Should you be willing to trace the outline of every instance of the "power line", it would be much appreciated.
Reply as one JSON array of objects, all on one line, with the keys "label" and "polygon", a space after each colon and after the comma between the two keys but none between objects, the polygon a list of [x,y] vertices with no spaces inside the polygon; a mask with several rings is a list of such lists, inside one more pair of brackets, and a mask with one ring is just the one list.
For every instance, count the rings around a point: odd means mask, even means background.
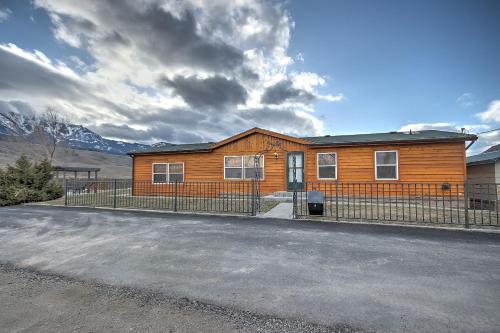
[{"label": "power line", "polygon": [[497,129],[493,129],[477,133],[475,134],[478,135],[479,135],[487,133],[496,131],[500,130],[500,128],[495,128]]}]

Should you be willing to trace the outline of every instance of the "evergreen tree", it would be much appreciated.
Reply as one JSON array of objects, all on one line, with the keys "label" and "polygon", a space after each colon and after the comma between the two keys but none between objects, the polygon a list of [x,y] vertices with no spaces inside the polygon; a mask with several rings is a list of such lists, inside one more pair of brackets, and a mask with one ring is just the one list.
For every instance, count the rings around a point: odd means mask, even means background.
[{"label": "evergreen tree", "polygon": [[63,195],[63,191],[62,187],[53,181],[53,169],[48,159],[34,164],[23,154],[16,162],[14,166],[7,166],[6,171],[0,170],[0,206],[16,204],[27,202],[42,201],[55,199]]}]

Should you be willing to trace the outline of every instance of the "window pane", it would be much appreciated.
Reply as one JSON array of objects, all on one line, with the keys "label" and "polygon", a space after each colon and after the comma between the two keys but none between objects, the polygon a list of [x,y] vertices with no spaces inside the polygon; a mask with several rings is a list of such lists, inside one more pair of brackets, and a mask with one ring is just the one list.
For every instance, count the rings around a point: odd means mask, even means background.
[{"label": "window pane", "polygon": [[172,173],[183,173],[183,164],[181,163],[176,163],[174,164],[169,164],[169,172]]},{"label": "window pane", "polygon": [[[256,169],[254,168],[245,168],[245,179],[256,179]],[[259,168],[259,178],[257,179],[263,179],[263,172],[264,172],[263,168]]]},{"label": "window pane", "polygon": [[166,174],[154,174],[153,177],[153,182],[156,183],[166,183]]},{"label": "window pane", "polygon": [[156,173],[166,173],[166,164],[154,164],[153,167],[153,172]]},{"label": "window pane", "polygon": [[336,154],[332,153],[330,154],[318,154],[318,163],[320,166],[323,165],[336,165]]},{"label": "window pane", "polygon": [[225,167],[241,167],[242,165],[242,161],[241,157],[225,157]]},{"label": "window pane", "polygon": [[319,169],[319,178],[335,178],[336,167],[334,166],[320,166]]},{"label": "window pane", "polygon": [[376,152],[376,160],[378,165],[383,164],[396,164],[397,162],[396,152]]},{"label": "window pane", "polygon": [[396,167],[394,166],[378,166],[377,169],[377,178],[380,179],[393,179],[397,178],[396,169]]},{"label": "window pane", "polygon": [[[253,168],[255,166],[255,162],[256,156],[254,155],[250,155],[252,156],[244,156],[244,165],[245,167],[249,167]],[[259,165],[262,166],[263,164],[263,156],[259,156]]]},{"label": "window pane", "polygon": [[169,181],[172,182],[183,182],[184,178],[183,180],[183,174],[170,174],[169,177]]},{"label": "window pane", "polygon": [[[302,169],[297,169],[296,172],[296,179],[298,183],[302,182]],[[288,179],[288,180],[291,184],[293,181],[293,168],[289,168]]]},{"label": "window pane", "polygon": [[225,171],[225,178],[230,179],[241,179],[242,177],[242,169],[240,168],[226,168]]},{"label": "window pane", "polygon": [[302,154],[296,154],[292,153],[288,155],[288,165],[291,169],[293,166],[293,158],[295,155],[296,159],[296,167],[298,168],[303,166],[302,159],[303,161],[303,157]]}]

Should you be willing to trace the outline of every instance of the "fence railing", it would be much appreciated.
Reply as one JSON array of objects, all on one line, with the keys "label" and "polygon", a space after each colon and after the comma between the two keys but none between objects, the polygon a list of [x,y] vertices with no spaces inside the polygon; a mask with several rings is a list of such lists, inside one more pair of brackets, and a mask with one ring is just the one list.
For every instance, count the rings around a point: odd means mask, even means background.
[{"label": "fence railing", "polygon": [[[488,183],[477,184],[469,183],[421,183],[343,182],[332,181],[328,182],[304,182],[304,189],[293,192],[293,212],[295,218],[314,217],[309,211],[309,191],[319,191],[323,196],[323,213],[318,217],[333,220],[351,220],[464,226],[500,226],[500,184]],[[115,180],[83,180],[66,180],[64,203],[69,206],[151,209],[174,211],[215,212],[255,215],[260,211],[261,203],[257,181],[208,181],[155,184],[147,181]]]},{"label": "fence railing", "polygon": [[332,182],[309,182],[304,184],[304,190],[294,192],[294,214],[296,218],[310,217],[308,196],[310,191],[319,191],[324,195],[323,206],[323,215],[338,220],[353,220],[406,222],[430,224],[474,226],[500,226],[499,202],[500,196],[500,184],[442,183],[377,183],[367,182],[359,183],[334,181]]},{"label": "fence railing", "polygon": [[255,215],[259,208],[259,199],[255,196],[256,190],[255,181],[228,182],[182,182],[155,184],[145,181],[117,180],[67,180],[65,186],[65,205],[72,206],[151,209],[177,211],[190,211],[232,213],[238,213]]}]

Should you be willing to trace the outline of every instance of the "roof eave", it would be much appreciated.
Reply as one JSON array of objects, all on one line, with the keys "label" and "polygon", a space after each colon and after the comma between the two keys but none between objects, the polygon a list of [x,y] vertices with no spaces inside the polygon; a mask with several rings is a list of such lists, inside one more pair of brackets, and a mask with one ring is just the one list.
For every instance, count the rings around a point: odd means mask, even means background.
[{"label": "roof eave", "polygon": [[149,151],[141,152],[130,152],[126,154],[130,156],[139,155],[148,155],[167,154],[187,153],[212,152],[211,151],[213,150],[211,149],[199,149],[195,150],[187,150],[167,151],[157,151],[153,152]]},{"label": "roof eave", "polygon": [[473,138],[434,138],[430,139],[406,140],[392,140],[370,141],[349,142],[341,143],[314,143],[308,144],[308,146],[315,147],[320,147],[325,146],[329,147],[336,146],[352,146],[369,145],[392,144],[413,144],[418,143],[441,142],[463,142],[467,141],[476,140]]},{"label": "roof eave", "polygon": [[498,159],[493,159],[485,160],[481,161],[467,162],[467,166],[483,165],[488,164],[493,164],[500,160],[500,159],[496,158]]}]

